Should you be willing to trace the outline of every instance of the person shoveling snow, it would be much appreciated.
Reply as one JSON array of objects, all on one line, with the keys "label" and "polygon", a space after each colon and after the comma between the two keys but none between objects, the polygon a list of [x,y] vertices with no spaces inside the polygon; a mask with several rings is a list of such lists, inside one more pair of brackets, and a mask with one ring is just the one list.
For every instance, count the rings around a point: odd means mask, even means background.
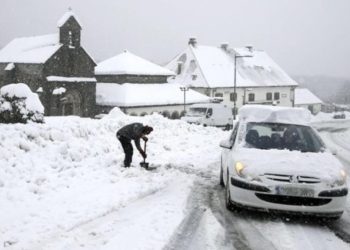
[{"label": "person shoveling snow", "polygon": [[130,140],[134,140],[135,145],[138,150],[144,159],[148,158],[147,157],[146,152],[141,148],[140,143],[140,139],[142,138],[146,143],[149,139],[145,136],[149,134],[153,131],[153,128],[149,126],[145,126],[141,123],[133,123],[123,127],[117,131],[116,135],[120,142],[123,148],[125,155],[124,163],[124,167],[130,167],[131,161],[132,163],[133,147]]}]

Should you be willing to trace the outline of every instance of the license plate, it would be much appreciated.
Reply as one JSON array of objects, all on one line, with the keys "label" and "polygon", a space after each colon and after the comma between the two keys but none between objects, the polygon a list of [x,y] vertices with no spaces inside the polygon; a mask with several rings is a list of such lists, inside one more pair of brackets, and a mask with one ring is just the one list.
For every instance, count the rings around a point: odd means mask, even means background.
[{"label": "license plate", "polygon": [[276,186],[276,194],[281,195],[293,196],[306,197],[314,197],[314,190],[312,189],[298,187],[280,186]]}]

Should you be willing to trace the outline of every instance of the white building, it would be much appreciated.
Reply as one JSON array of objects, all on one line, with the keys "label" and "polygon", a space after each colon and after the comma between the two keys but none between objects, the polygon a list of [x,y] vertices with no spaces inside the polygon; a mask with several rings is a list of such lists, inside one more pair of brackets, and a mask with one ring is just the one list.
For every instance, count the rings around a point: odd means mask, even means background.
[{"label": "white building", "polygon": [[229,105],[234,106],[234,83],[235,55],[237,56],[236,61],[236,89],[237,99],[236,104],[238,108],[245,104],[273,104],[283,106],[294,106],[294,89],[299,85],[292,79],[263,51],[255,49],[249,46],[244,48],[230,49],[227,44],[223,44],[219,47],[198,45],[196,39],[190,38],[187,49],[174,58],[166,67],[178,74],[170,80],[172,82],[185,85],[201,93],[211,97],[217,97],[222,98],[224,103]]},{"label": "white building", "polygon": [[155,112],[163,114],[166,117],[176,119],[183,115],[184,109],[184,96],[186,99],[186,105],[209,102],[209,97],[201,94],[193,90],[186,91],[186,97],[177,84],[132,84],[128,83],[124,84],[104,83],[98,83],[96,89],[96,102],[102,109],[104,108],[109,111],[112,107],[119,107],[124,113],[132,115],[147,115]]},{"label": "white building", "polygon": [[321,107],[323,103],[319,98],[308,89],[304,88],[296,88],[295,91],[295,106],[298,107],[302,107],[310,110],[312,114],[316,114],[321,111]]},{"label": "white building", "polygon": [[167,68],[162,67],[126,51],[125,52],[99,63],[95,69],[95,74],[97,79],[96,90],[96,102],[99,113],[107,113],[115,107],[119,107],[125,113],[133,115],[146,115],[155,112],[163,114],[164,116],[176,119],[183,115],[184,109],[184,104],[188,105],[196,103],[209,102],[209,97],[192,90],[189,90],[185,93],[180,89],[181,85],[171,84],[167,84],[167,78],[176,75]]}]

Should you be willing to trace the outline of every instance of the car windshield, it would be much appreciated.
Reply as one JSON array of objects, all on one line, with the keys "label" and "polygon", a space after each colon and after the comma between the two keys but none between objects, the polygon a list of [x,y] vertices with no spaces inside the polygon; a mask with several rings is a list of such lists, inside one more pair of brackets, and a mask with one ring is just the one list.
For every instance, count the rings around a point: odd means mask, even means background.
[{"label": "car windshield", "polygon": [[194,108],[190,108],[188,113],[186,114],[189,116],[204,116],[206,114],[207,110],[207,108],[203,107],[198,107]]},{"label": "car windshield", "polygon": [[322,141],[312,128],[308,126],[295,125],[291,124],[271,123],[254,123],[252,122],[247,124],[247,132],[245,137],[246,147],[264,149],[282,149],[295,150],[305,152],[320,152],[324,151],[325,147]]}]

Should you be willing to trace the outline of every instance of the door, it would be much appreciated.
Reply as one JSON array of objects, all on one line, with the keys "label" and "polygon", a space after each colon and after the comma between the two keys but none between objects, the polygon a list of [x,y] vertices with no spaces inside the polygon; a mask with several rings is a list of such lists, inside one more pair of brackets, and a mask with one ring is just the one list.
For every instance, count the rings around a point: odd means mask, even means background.
[{"label": "door", "polygon": [[82,100],[81,96],[78,91],[74,90],[70,90],[72,91],[67,91],[65,95],[64,100],[62,104],[62,115],[67,116],[67,115],[71,115],[82,116],[82,110],[81,106],[82,104]]}]

